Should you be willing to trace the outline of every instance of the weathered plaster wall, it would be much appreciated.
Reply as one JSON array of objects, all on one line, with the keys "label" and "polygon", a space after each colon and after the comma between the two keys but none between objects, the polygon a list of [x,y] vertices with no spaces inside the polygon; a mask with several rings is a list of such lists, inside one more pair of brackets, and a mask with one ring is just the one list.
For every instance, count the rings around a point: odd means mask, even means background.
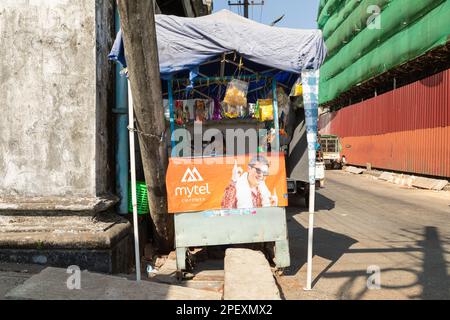
[{"label": "weathered plaster wall", "polygon": [[0,197],[67,196],[94,197],[108,191],[109,168],[108,113],[111,91],[111,69],[102,57],[110,47],[112,34],[112,0],[0,0],[0,7],[0,174]]}]

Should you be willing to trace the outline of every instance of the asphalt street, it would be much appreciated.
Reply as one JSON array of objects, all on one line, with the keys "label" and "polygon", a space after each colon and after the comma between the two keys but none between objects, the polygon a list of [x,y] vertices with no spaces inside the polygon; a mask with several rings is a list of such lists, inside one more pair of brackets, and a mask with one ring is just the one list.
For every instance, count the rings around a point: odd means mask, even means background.
[{"label": "asphalt street", "polygon": [[306,271],[308,212],[300,206],[288,208],[288,224],[292,265],[278,281],[285,299],[450,299],[450,192],[446,191],[439,192],[405,188],[365,175],[358,176],[340,171],[327,171],[326,187],[318,191],[317,203],[318,212],[315,216],[314,261],[314,291],[303,291],[306,284]]}]

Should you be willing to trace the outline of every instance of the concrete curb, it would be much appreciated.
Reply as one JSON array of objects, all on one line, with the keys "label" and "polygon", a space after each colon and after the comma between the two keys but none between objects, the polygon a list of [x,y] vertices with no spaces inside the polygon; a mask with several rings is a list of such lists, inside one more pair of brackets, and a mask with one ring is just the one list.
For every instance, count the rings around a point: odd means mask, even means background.
[{"label": "concrete curb", "polygon": [[[114,219],[105,218],[106,222],[99,222],[92,219],[91,225],[101,224],[101,228],[89,231],[89,226],[83,231],[70,230],[70,224],[74,224],[77,218],[71,217],[47,217],[45,221],[50,221],[58,219],[58,225],[62,224],[66,221],[68,225],[66,229],[58,230],[51,229],[59,227],[50,225],[47,230],[38,230],[31,233],[32,227],[25,226],[27,232],[21,232],[20,221],[15,232],[0,232],[0,262],[37,264],[65,268],[74,265],[93,271],[108,273],[128,272],[132,261],[132,227],[128,221],[116,215]],[[78,217],[82,223],[87,221],[86,217]]]},{"label": "concrete curb", "polygon": [[424,177],[405,174],[400,174],[384,171],[370,170],[354,167],[349,166],[344,169],[345,172],[355,174],[360,174],[369,175],[374,177],[380,180],[392,183],[398,185],[410,188],[414,188],[431,190],[438,191],[450,191],[450,184],[448,180],[433,179]]},{"label": "concrete curb", "polygon": [[81,215],[94,215],[98,213],[107,211],[113,207],[118,203],[119,199],[117,196],[111,195],[104,195],[106,196],[92,198],[84,197],[0,197],[0,214],[5,215],[18,215],[22,214],[27,215],[56,215],[64,214],[80,216]]},{"label": "concrete curb", "polygon": [[67,285],[70,276],[65,269],[47,268],[40,273],[30,278],[22,285],[15,288],[6,294],[6,299],[11,300],[122,300],[221,300],[222,294],[216,292],[178,286],[174,286],[145,281],[138,283],[122,277],[93,273],[84,271],[80,273],[80,288],[75,290],[70,290]]}]

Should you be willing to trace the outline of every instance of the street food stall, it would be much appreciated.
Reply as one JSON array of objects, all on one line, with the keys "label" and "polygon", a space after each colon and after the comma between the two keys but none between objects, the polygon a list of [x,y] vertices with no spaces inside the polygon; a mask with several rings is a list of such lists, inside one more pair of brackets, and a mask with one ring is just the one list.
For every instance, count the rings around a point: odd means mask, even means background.
[{"label": "street food stall", "polygon": [[[310,220],[308,290],[311,285],[312,238],[315,188],[319,68],[327,55],[321,32],[317,30],[301,30],[272,27],[254,22],[224,10],[215,14],[198,18],[184,18],[172,16],[156,15],[156,27],[164,103],[170,135],[168,150],[170,158],[166,181],[169,214],[175,214],[175,239],[178,271],[186,270],[186,256],[188,248],[221,245],[275,242],[275,264],[281,269],[290,266],[286,213],[288,201],[286,159],[291,155],[290,144],[295,130],[288,128],[293,118],[292,97],[302,95],[301,110],[304,114],[304,127],[307,144],[302,150],[308,160],[306,170],[310,187]],[[110,57],[126,65],[120,32]]]}]

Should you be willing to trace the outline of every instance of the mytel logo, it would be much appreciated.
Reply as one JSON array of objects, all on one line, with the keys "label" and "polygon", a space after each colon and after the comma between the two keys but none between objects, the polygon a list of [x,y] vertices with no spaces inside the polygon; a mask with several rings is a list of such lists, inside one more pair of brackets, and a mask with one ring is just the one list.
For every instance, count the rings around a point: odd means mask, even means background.
[{"label": "mytel logo", "polygon": [[[175,188],[175,195],[190,199],[194,197],[194,198],[202,196],[210,195],[211,193],[209,189],[209,183],[201,183],[205,181],[196,167],[192,168],[194,169],[188,168],[181,181],[181,182],[185,184],[190,183],[189,185],[182,186]],[[197,184],[200,182],[201,184]]]},{"label": "mytel logo", "polygon": [[197,169],[197,168],[194,167],[194,168],[192,171],[189,167],[187,170],[182,180],[182,183],[202,182],[204,181],[204,180]]}]

